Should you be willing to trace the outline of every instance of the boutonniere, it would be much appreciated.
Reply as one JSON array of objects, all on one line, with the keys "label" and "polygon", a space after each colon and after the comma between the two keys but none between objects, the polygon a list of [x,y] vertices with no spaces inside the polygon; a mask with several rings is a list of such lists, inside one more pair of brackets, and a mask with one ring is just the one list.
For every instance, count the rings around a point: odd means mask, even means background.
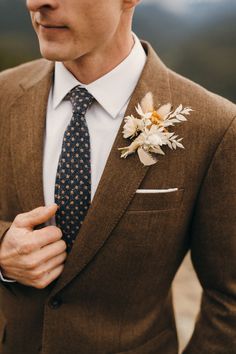
[{"label": "boutonniere", "polygon": [[133,115],[125,117],[125,123],[123,129],[123,137],[133,140],[129,146],[120,148],[121,152],[121,158],[125,158],[129,155],[137,151],[140,160],[145,166],[154,165],[157,161],[156,154],[164,155],[163,147],[167,145],[170,149],[185,148],[181,142],[183,138],[179,138],[174,132],[170,132],[168,129],[176,124],[187,121],[186,116],[190,114],[193,110],[180,104],[177,109],[173,110],[170,103],[161,106],[155,110],[153,100],[153,96],[151,92],[148,92],[136,108],[139,118],[133,116]]}]

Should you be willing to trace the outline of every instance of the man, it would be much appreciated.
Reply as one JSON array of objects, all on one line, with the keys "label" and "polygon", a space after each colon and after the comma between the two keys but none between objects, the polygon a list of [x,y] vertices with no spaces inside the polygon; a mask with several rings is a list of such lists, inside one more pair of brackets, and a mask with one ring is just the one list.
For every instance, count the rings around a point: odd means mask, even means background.
[{"label": "man", "polygon": [[[76,354],[116,353],[143,354],[173,354],[178,352],[178,348],[171,296],[171,283],[187,251],[191,249],[193,263],[204,290],[201,308],[193,336],[183,353],[190,354],[236,354],[236,260],[235,185],[236,175],[235,160],[236,107],[232,103],[209,92],[166,68],[147,43],[141,44],[131,31],[132,17],[137,0],[26,0],[39,42],[43,59],[3,72],[0,77],[1,97],[0,101],[1,183],[0,231],[1,235],[0,264],[2,273],[1,292],[1,353],[6,354]],[[129,145],[130,141],[123,137],[124,117],[138,117],[135,109],[144,97],[149,97],[151,92],[155,108],[168,103],[193,109],[187,120],[167,130],[160,126],[159,133],[174,132],[183,138],[184,149],[171,149],[162,146],[165,155],[159,155],[157,163],[143,166],[136,151],[123,160],[118,149]],[[163,122],[160,115],[155,111],[151,122]]]}]

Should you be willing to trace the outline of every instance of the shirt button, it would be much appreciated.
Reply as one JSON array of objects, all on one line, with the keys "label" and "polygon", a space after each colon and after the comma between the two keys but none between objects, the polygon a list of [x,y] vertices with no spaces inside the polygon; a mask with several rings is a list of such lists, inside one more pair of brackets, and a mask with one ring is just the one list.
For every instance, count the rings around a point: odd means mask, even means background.
[{"label": "shirt button", "polygon": [[50,308],[56,310],[54,309],[58,309],[62,304],[62,302],[61,298],[54,296],[56,297],[52,297],[49,302],[49,306]]}]

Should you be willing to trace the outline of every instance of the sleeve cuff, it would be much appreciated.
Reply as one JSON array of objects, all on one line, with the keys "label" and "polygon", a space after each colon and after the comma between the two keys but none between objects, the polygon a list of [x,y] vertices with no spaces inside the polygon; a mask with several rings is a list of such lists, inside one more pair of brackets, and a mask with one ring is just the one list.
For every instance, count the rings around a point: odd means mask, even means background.
[{"label": "sleeve cuff", "polygon": [[1,270],[0,271],[0,280],[7,283],[14,283],[17,281],[13,280],[12,280],[5,278],[4,277]]}]

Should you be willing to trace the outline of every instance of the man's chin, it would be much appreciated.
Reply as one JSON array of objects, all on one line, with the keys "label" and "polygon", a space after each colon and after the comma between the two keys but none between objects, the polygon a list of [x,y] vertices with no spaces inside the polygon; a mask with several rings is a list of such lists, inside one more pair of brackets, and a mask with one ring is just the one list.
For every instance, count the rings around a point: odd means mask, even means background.
[{"label": "man's chin", "polygon": [[46,48],[42,46],[40,46],[40,50],[42,57],[48,60],[53,61],[63,61],[68,60],[68,58],[65,54],[66,51],[62,49],[55,49],[51,47],[52,48]]},{"label": "man's chin", "polygon": [[41,51],[41,54],[43,58],[48,60],[51,61],[60,61],[58,62],[62,61],[61,62],[65,61],[64,57],[54,53],[50,53],[46,52],[46,53],[43,51]]}]

